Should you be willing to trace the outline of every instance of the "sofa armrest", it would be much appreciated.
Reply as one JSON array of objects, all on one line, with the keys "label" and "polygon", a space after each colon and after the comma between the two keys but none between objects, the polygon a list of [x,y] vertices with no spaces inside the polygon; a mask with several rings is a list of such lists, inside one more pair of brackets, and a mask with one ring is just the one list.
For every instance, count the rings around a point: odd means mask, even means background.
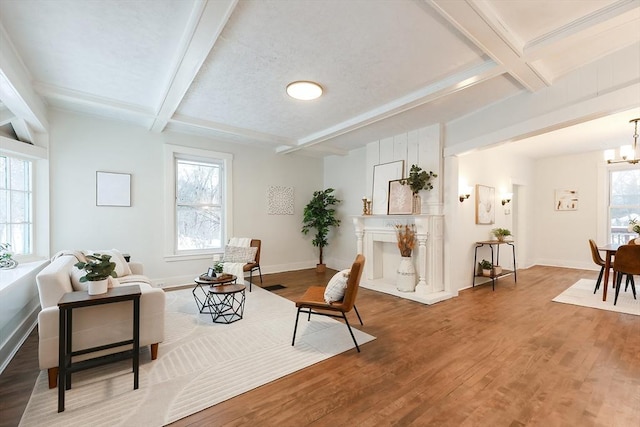
[{"label": "sofa armrest", "polygon": [[142,275],[144,274],[143,269],[143,264],[138,262],[130,262],[128,263],[130,270],[131,268],[131,274]]}]

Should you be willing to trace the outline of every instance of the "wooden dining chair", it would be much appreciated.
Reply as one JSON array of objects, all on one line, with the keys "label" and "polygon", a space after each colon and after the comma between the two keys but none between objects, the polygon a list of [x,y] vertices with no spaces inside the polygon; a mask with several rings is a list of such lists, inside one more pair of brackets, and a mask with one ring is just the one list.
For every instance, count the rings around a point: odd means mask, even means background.
[{"label": "wooden dining chair", "polygon": [[308,314],[308,322],[312,314],[343,319],[349,331],[358,352],[361,352],[348,320],[345,314],[354,309],[361,325],[364,325],[355,304],[356,298],[362,273],[364,267],[365,257],[359,253],[352,265],[347,282],[344,296],[342,300],[330,303],[325,302],[325,292],[326,286],[311,286],[300,299],[296,301],[297,313],[292,342],[292,347],[295,343],[295,340],[299,317],[300,313]]},{"label": "wooden dining chair", "polygon": [[633,292],[634,299],[636,299],[636,293],[635,284],[633,279],[633,275],[640,275],[640,245],[623,245],[618,248],[616,253],[613,266],[614,272],[617,272],[617,277],[615,283],[615,294],[614,305],[616,305],[621,287],[623,276],[627,275],[627,285],[630,284]]},{"label": "wooden dining chair", "polygon": [[257,270],[260,276],[260,282],[262,285],[262,276],[260,266],[261,242],[261,240],[257,239],[251,239],[250,246],[257,248],[256,254],[253,262],[248,263],[243,266],[243,272],[250,272],[249,284],[250,282],[250,293],[252,289],[252,278],[253,272]]},{"label": "wooden dining chair", "polygon": [[604,271],[605,267],[605,262],[600,255],[598,250],[597,245],[593,239],[589,239],[589,243],[591,251],[593,262],[601,267],[594,291],[594,295],[596,293],[600,286]]}]

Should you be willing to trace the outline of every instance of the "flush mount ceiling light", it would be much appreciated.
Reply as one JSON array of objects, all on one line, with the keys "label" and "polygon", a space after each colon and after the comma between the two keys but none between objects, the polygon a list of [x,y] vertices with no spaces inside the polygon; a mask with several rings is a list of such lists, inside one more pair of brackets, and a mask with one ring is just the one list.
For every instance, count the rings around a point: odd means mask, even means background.
[{"label": "flush mount ceiling light", "polygon": [[295,99],[302,100],[312,100],[317,98],[321,96],[323,92],[322,87],[318,84],[314,82],[308,81],[297,81],[289,84],[286,89],[288,95]]}]

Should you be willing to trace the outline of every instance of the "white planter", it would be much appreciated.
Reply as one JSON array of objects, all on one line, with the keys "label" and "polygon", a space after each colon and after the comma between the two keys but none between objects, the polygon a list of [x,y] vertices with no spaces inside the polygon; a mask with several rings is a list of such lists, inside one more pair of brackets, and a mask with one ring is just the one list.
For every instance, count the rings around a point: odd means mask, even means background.
[{"label": "white planter", "polygon": [[412,257],[402,257],[397,271],[397,281],[396,285],[398,290],[404,292],[415,292],[415,288],[417,283],[417,278],[415,268],[412,261]]},{"label": "white planter", "polygon": [[106,293],[108,290],[108,279],[103,279],[105,280],[95,281],[88,281],[87,289],[89,295],[97,295]]}]

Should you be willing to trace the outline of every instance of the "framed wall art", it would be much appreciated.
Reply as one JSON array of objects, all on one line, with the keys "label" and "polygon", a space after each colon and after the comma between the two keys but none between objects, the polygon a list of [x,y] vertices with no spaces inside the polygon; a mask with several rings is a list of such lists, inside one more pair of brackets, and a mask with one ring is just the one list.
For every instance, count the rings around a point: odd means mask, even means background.
[{"label": "framed wall art", "polygon": [[476,214],[475,216],[476,224],[494,224],[495,220],[495,189],[492,187],[477,184],[476,187]]},{"label": "framed wall art", "polygon": [[294,215],[294,188],[285,186],[269,186],[267,190],[267,215]]},{"label": "framed wall art", "polygon": [[569,211],[578,209],[578,194],[577,190],[555,190],[555,198],[554,207],[556,211]]},{"label": "framed wall art", "polygon": [[412,214],[413,194],[410,185],[401,185],[401,180],[393,180],[389,182],[388,209],[388,215],[399,214]]},{"label": "framed wall art", "polygon": [[96,206],[106,206],[131,207],[131,174],[97,171],[96,174]]},{"label": "framed wall art", "polygon": [[372,204],[372,215],[383,215],[387,214],[388,210],[389,182],[395,180],[403,179],[404,167],[404,160],[376,165],[374,166],[373,181]]}]

